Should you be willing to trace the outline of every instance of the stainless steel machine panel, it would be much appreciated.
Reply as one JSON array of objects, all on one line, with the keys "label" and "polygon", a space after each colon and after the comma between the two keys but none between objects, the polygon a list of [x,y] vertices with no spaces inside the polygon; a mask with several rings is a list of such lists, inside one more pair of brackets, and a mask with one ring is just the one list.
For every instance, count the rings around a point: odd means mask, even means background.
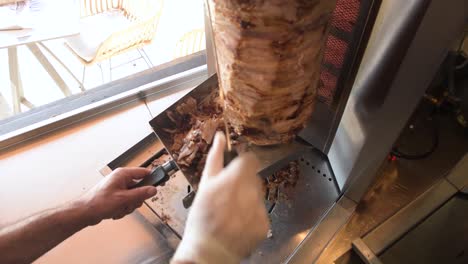
[{"label": "stainless steel machine panel", "polygon": [[467,23],[466,0],[455,0],[451,1],[437,0],[430,1],[422,0],[384,0],[382,4],[366,51],[343,115],[328,155],[340,187],[348,198],[358,202],[374,178],[376,171],[391,149],[398,136],[424,94],[453,42]]}]

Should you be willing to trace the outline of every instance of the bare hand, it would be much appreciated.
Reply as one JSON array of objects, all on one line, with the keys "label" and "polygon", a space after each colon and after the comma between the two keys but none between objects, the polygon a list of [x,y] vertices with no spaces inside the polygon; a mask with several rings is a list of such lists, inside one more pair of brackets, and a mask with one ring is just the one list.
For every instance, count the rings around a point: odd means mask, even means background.
[{"label": "bare hand", "polygon": [[189,214],[183,239],[174,257],[174,263],[186,261],[197,263],[238,263],[252,252],[262,240],[266,238],[269,227],[269,223],[261,188],[261,180],[256,174],[260,164],[253,154],[243,154],[230,163],[228,167],[223,168],[223,153],[226,140],[222,133],[218,133],[215,138],[214,143],[208,155],[206,165],[196,198]]},{"label": "bare hand", "polygon": [[141,207],[142,203],[156,194],[156,187],[150,186],[142,187],[134,189],[128,189],[135,184],[135,180],[139,180],[150,174],[150,170],[143,168],[119,168],[103,179],[95,186],[81,197],[78,201],[84,205],[87,209],[87,214],[90,225],[94,225],[105,219],[119,219],[132,212],[137,208]]}]

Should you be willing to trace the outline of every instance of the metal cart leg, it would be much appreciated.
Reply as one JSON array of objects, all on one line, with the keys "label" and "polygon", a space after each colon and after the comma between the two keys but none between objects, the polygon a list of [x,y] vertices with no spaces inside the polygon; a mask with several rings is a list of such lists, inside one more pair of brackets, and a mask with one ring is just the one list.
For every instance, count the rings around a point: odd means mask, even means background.
[{"label": "metal cart leg", "polygon": [[59,62],[62,67],[69,73],[80,86],[79,87],[82,92],[86,91],[84,85],[84,76],[82,81],[79,80],[73,73],[58,57],[46,46],[41,42],[40,42],[37,44],[41,47],[48,53],[58,62]]},{"label": "metal cart leg", "polygon": [[24,96],[19,70],[18,61],[17,46],[8,48],[9,70],[12,94],[13,104],[13,113],[15,114],[21,112],[21,101]]},{"label": "metal cart leg", "polygon": [[69,88],[66,84],[65,82],[60,76],[56,70],[48,60],[39,48],[38,44],[34,43],[31,43],[26,45],[33,54],[52,78],[57,85],[61,90],[65,96],[69,96],[73,94],[72,93]]}]

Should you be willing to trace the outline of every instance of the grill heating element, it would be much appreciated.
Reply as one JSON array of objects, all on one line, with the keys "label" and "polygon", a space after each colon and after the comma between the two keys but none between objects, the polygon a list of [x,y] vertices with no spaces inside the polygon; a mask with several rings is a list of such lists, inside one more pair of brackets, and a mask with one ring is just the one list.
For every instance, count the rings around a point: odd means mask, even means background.
[{"label": "grill heating element", "polygon": [[361,0],[337,0],[337,4],[333,14],[329,35],[327,41],[322,64],[322,68],[318,90],[318,100],[330,106],[335,99],[335,96],[337,91],[339,78],[343,73],[345,59],[350,51],[349,48],[355,34],[356,23],[359,17],[359,13],[361,12]]}]

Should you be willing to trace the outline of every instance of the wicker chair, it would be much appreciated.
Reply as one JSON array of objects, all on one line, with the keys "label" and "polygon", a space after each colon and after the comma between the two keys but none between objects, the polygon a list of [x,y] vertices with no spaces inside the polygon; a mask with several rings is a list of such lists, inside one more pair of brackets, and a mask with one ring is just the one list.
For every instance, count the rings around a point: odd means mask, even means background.
[{"label": "wicker chair", "polygon": [[163,5],[163,0],[80,0],[80,14],[81,18],[80,25],[80,35],[67,38],[65,43],[84,65],[82,82],[84,82],[86,66],[98,63],[102,74],[102,68],[99,63],[112,57],[126,52],[133,49],[137,49],[142,57],[150,68],[152,65],[148,57],[141,48],[145,45],[150,44],[154,38],[162,11]]},{"label": "wicker chair", "polygon": [[205,33],[204,29],[195,29],[183,35],[184,36],[180,39],[176,45],[176,49],[175,51],[174,58],[177,58],[186,56],[192,54],[201,50],[205,49],[206,44],[205,37]]}]

